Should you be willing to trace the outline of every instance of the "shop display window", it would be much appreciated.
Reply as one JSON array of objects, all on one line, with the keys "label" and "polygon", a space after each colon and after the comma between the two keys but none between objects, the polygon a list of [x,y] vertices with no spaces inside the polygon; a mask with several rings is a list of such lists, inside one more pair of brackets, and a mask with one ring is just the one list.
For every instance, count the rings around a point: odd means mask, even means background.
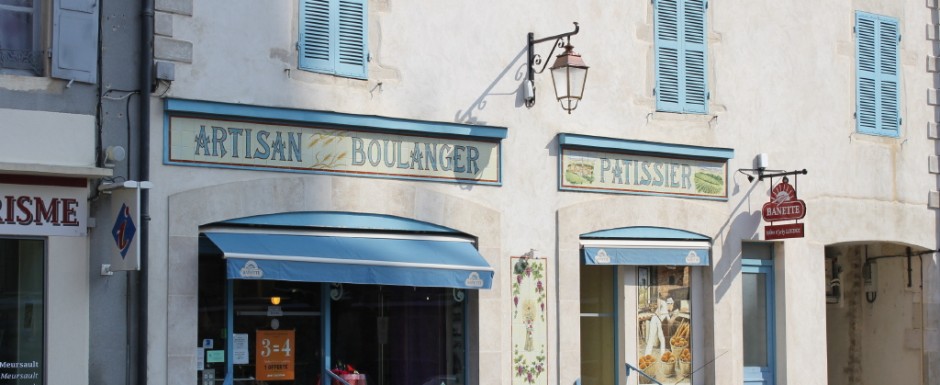
[{"label": "shop display window", "polygon": [[616,268],[608,266],[588,266],[582,265],[580,279],[581,307],[581,384],[589,385],[613,384],[618,370],[618,364],[615,358],[616,351],[615,324],[615,290]]},{"label": "shop display window", "polygon": [[[692,305],[690,295],[690,280],[691,266],[648,266],[637,268],[637,355],[639,359],[639,368],[662,383],[677,384],[691,384],[692,342]],[[640,376],[640,383],[653,383],[647,379]]]},{"label": "shop display window", "polygon": [[0,239],[0,385],[27,384],[44,384],[44,292],[45,284],[44,276],[45,244],[43,240],[27,239]]},{"label": "shop display window", "polygon": [[228,349],[233,349],[232,376],[234,384],[298,384],[308,385],[341,383],[321,380],[325,350],[330,352],[329,369],[353,385],[456,385],[465,383],[466,346],[465,329],[467,291],[456,289],[263,280],[233,280],[233,343],[229,345],[226,327],[226,280],[224,259],[220,255],[204,255],[200,257],[198,343],[202,348],[204,370],[200,371],[200,384],[205,382],[204,372],[211,370],[219,383],[226,377]]},{"label": "shop display window", "polygon": [[464,334],[465,292],[455,289],[342,284],[333,286],[331,291],[332,305],[332,357],[337,363],[341,362],[366,375],[367,384],[410,385],[464,384],[465,344]]}]

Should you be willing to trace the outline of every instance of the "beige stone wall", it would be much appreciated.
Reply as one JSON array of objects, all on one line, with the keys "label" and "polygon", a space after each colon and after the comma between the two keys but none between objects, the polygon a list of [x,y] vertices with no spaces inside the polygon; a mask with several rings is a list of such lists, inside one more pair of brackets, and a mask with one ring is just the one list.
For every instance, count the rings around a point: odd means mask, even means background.
[{"label": "beige stone wall", "polygon": [[[712,268],[703,272],[707,354],[717,360],[702,371],[705,384],[733,384],[742,382],[740,257],[742,241],[763,239],[759,212],[771,186],[769,181],[751,183],[735,170],[752,168],[755,155],[766,152],[772,169],[807,169],[810,174],[799,177],[799,195],[807,202],[806,237],[777,244],[778,383],[825,384],[830,368],[824,339],[827,329],[822,265],[825,246],[850,242],[888,242],[936,249],[938,216],[928,206],[928,196],[938,188],[928,160],[937,153],[926,129],[934,116],[924,90],[934,82],[924,66],[924,27],[931,15],[923,3],[880,0],[741,2],[711,1],[708,12],[710,106],[707,115],[684,115],[655,112],[653,93],[652,6],[648,0],[535,4],[525,1],[421,2],[369,1],[369,79],[354,80],[296,70],[297,2],[161,1],[160,33],[166,60],[174,61],[177,81],[161,96],[242,104],[506,127],[509,135],[502,143],[503,186],[489,186],[304,175],[162,165],[163,113],[160,99],[152,102],[152,221],[149,314],[170,314],[150,320],[149,376],[156,383],[192,383],[196,274],[191,268],[198,226],[212,221],[291,210],[346,210],[403,216],[455,228],[480,237],[482,253],[497,270],[493,288],[480,296],[479,384],[510,384],[510,358],[506,260],[534,248],[559,278],[550,294],[549,384],[569,385],[579,377],[578,234],[623,226],[661,226],[697,232],[713,237]],[[558,133],[735,149],[727,202],[665,197],[558,192]],[[896,17],[901,25],[901,100],[903,121],[900,138],[876,137],[855,133],[854,17],[856,9]],[[536,106],[526,109],[521,94],[527,32],[539,38],[572,30],[571,20],[580,22],[581,32],[570,40],[591,68],[583,101],[570,116],[553,101],[550,74],[536,75]],[[928,325],[936,325],[935,295],[928,318]],[[549,43],[536,48],[547,57]]]}]

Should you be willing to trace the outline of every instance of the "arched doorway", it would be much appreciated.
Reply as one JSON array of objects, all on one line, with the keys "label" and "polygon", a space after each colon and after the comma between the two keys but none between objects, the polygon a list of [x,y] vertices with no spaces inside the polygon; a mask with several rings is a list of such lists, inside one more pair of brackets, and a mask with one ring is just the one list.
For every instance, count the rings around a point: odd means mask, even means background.
[{"label": "arched doorway", "polygon": [[922,261],[920,256],[934,251],[897,243],[883,242],[857,242],[830,245],[825,248],[826,293],[828,380],[829,385],[889,383],[924,384],[924,314]]}]

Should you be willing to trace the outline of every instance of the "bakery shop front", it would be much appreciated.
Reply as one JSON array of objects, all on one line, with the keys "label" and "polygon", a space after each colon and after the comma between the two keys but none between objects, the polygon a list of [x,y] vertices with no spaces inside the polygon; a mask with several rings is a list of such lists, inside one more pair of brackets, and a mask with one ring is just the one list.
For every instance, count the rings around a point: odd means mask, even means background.
[{"label": "bakery shop front", "polygon": [[51,383],[86,364],[78,359],[70,359],[72,355],[79,357],[88,349],[82,334],[71,317],[82,316],[89,299],[83,273],[87,274],[89,210],[89,178],[109,174],[110,170],[90,168],[48,166],[57,171],[57,175],[0,174],[0,384],[30,384]]},{"label": "bakery shop front", "polygon": [[[501,183],[501,140],[506,137],[506,128],[396,119],[326,112],[171,99],[165,102],[165,145],[163,163],[154,173],[193,175],[170,191],[163,191],[166,215],[167,265],[166,286],[168,383],[241,384],[433,385],[479,383],[482,336],[500,333],[499,318],[479,316],[498,302],[490,292],[500,245],[498,211],[433,188],[421,188],[419,181],[497,188]],[[152,238],[161,239],[163,229],[157,227]]]},{"label": "bakery shop front", "polygon": [[201,368],[230,383],[250,383],[268,381],[303,384],[323,383],[324,375],[336,384],[397,383],[423,384],[466,383],[467,352],[468,292],[492,287],[493,270],[475,248],[475,238],[445,227],[393,216],[330,212],[294,212],[228,220],[201,228],[199,266],[199,338],[209,359]]},{"label": "bakery shop front", "polygon": [[558,331],[558,339],[581,342],[559,350],[560,362],[580,361],[580,384],[702,384],[705,379],[703,369],[714,357],[713,343],[709,342],[716,312],[710,290],[714,265],[727,262],[720,259],[726,245],[722,232],[727,231],[728,163],[734,152],[730,149],[635,141],[562,133],[559,138],[559,190],[570,192],[599,192],[609,194],[607,198],[577,203],[559,210],[559,271],[570,271],[558,281],[562,301],[578,305],[581,312],[560,313],[560,324],[580,325],[579,329]]}]

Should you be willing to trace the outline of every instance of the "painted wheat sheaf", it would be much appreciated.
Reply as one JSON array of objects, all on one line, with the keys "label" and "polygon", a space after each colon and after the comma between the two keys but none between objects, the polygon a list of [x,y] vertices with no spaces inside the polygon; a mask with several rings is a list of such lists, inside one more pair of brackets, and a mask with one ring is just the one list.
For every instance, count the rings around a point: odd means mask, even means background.
[{"label": "painted wheat sheaf", "polygon": [[696,190],[700,193],[711,195],[716,195],[722,193],[724,186],[724,181],[722,176],[716,173],[707,171],[697,171],[694,178],[695,182],[694,182]]}]

